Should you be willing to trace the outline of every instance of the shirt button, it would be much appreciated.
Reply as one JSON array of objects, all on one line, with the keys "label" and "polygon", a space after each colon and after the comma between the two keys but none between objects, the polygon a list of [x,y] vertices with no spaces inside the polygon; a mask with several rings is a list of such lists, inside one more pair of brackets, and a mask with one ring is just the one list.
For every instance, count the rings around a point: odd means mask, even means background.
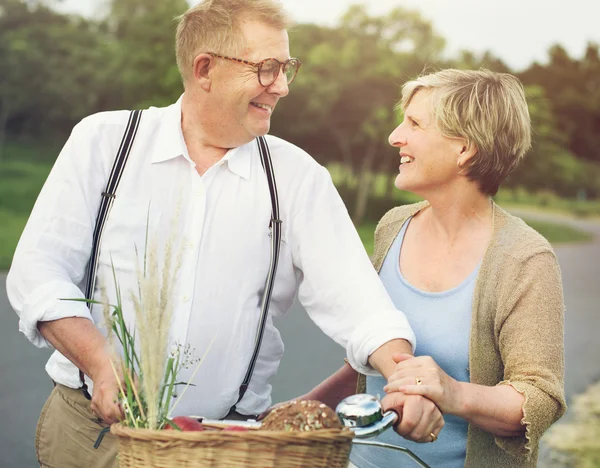
[{"label": "shirt button", "polygon": [[187,296],[183,296],[182,299],[183,302],[186,303],[189,301],[189,296],[185,295]]}]

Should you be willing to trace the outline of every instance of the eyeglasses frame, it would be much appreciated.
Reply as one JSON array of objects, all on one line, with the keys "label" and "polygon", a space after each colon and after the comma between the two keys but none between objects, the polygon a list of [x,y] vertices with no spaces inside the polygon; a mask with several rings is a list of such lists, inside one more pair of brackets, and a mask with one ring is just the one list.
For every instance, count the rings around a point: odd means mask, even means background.
[{"label": "eyeglasses frame", "polygon": [[[258,62],[254,62],[242,59],[222,55],[210,52],[207,54],[217,58],[220,58],[248,65],[254,68],[256,72],[259,83],[265,88],[271,86],[277,79],[283,68],[293,61],[297,62],[296,72],[292,78],[287,84],[289,86],[295,79],[300,68],[302,64],[298,59],[293,57],[289,59],[284,62],[282,62],[275,58],[267,58]],[[279,65],[279,69],[277,74],[272,81],[268,84],[263,84],[260,77],[260,72],[263,64],[270,60],[275,60]]]}]

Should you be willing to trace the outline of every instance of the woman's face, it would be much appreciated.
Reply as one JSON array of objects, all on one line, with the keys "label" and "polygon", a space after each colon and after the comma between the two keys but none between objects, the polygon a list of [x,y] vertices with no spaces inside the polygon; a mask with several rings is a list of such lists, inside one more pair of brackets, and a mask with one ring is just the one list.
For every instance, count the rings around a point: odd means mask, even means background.
[{"label": "woman's face", "polygon": [[395,181],[395,186],[401,190],[410,191],[425,198],[433,193],[448,189],[464,178],[460,173],[458,163],[465,150],[465,143],[462,139],[445,137],[440,133],[432,111],[430,91],[420,90],[414,96],[405,110],[403,122],[390,134],[389,141],[391,145],[400,149],[400,161],[399,174]]}]

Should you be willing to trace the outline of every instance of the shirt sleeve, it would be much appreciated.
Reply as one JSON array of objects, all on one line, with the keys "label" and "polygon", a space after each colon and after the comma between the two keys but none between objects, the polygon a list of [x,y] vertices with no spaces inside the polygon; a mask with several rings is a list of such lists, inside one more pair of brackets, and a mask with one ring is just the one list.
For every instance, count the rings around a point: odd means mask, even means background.
[{"label": "shirt sleeve", "polygon": [[75,127],[57,159],[38,197],[17,247],[7,279],[7,290],[9,301],[19,317],[19,330],[37,347],[50,346],[37,329],[38,322],[51,321],[68,317],[82,317],[92,319],[86,303],[63,300],[85,297],[79,285],[84,278],[91,248],[94,223],[100,200],[100,195],[106,182],[106,172],[103,168],[104,163],[101,159],[102,142],[98,141],[97,132],[87,119]]},{"label": "shirt sleeve", "polygon": [[346,348],[348,359],[352,367],[361,373],[376,374],[375,370],[368,364],[368,357],[383,344],[394,339],[404,339],[410,342],[414,350],[416,343],[415,336],[404,314],[395,308],[371,263],[344,204],[335,188],[326,169],[320,166],[313,177],[302,185],[297,194],[295,214],[291,222],[290,240],[294,264],[301,272],[298,298],[313,321],[332,339]]}]

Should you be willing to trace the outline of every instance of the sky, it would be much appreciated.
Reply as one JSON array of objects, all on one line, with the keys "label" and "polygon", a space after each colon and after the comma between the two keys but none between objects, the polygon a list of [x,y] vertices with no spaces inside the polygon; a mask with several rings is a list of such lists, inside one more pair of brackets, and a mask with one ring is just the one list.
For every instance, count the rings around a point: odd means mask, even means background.
[{"label": "sky", "polygon": [[[583,55],[587,43],[591,41],[600,44],[600,0],[375,0],[361,2],[368,5],[368,12],[373,15],[385,14],[397,6],[419,10],[423,16],[431,21],[437,33],[446,39],[446,56],[453,57],[458,50],[465,49],[478,53],[490,50],[516,71],[524,69],[534,61],[546,63],[548,47],[559,42],[573,56],[578,58]],[[330,25],[335,25],[350,5],[358,2],[349,0],[283,0],[283,5],[296,21]],[[57,10],[92,16],[100,11],[102,0],[57,0]],[[198,0],[190,0],[192,5]]]}]

